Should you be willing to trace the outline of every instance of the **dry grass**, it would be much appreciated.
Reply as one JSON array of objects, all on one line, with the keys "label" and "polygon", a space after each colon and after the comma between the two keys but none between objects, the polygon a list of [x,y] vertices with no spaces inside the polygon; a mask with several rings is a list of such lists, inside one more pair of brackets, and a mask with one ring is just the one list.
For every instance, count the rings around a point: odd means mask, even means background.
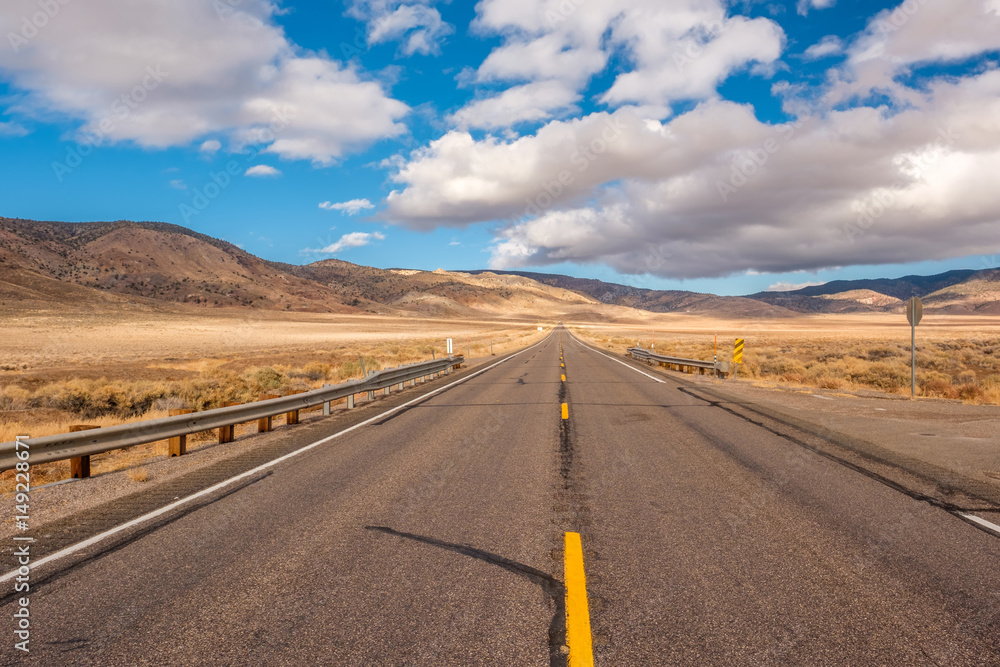
[{"label": "dry grass", "polygon": [[[503,322],[461,322],[310,315],[294,320],[207,317],[149,321],[117,321],[98,318],[87,322],[31,319],[26,318],[0,330],[0,353],[7,363],[0,367],[0,441],[11,442],[18,435],[38,436],[68,432],[73,424],[111,425],[165,417],[171,408],[211,409],[227,402],[257,401],[262,394],[298,391],[362,377],[362,361],[368,371],[445,356],[445,337],[455,339],[455,353],[489,356],[491,340],[496,355],[526,346],[542,335],[534,324]],[[151,457],[166,455],[167,442],[158,442],[91,457],[93,474],[127,469],[133,481],[147,474],[139,466]],[[69,477],[68,461],[32,467],[33,485],[37,486]],[[189,436],[189,448],[197,448],[215,440],[214,432]],[[0,474],[0,493],[12,486],[10,471]]]},{"label": "dry grass", "polygon": [[[741,337],[747,341],[740,376],[763,384],[776,383],[849,391],[874,390],[907,396],[910,391],[910,352],[909,327],[883,317],[846,319],[826,318],[814,320],[812,329],[797,323],[785,329],[772,323],[753,325],[719,322],[719,360],[731,359],[734,338]],[[920,396],[956,399],[967,403],[1000,405],[1000,323],[955,320],[918,329],[917,350],[917,391]],[[667,324],[660,330],[624,330],[607,327],[577,327],[574,332],[606,349],[620,351],[637,344],[648,349],[653,341],[657,352],[673,356],[712,360],[714,351],[712,327],[672,327]]]}]

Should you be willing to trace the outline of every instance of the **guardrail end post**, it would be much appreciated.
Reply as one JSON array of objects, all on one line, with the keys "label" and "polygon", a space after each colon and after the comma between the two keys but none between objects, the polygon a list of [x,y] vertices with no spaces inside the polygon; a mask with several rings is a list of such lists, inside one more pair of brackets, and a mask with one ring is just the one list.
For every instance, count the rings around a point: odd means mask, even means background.
[{"label": "guardrail end post", "polygon": [[[71,477],[81,479],[91,477],[90,456],[88,455],[77,457],[70,458],[71,473]],[[99,426],[93,425],[70,425],[70,432],[77,432],[100,428]]]},{"label": "guardrail end post", "polygon": [[[181,456],[186,454],[186,435],[174,436],[168,440],[168,457]],[[193,413],[192,409],[170,409],[167,416],[175,416]]]}]

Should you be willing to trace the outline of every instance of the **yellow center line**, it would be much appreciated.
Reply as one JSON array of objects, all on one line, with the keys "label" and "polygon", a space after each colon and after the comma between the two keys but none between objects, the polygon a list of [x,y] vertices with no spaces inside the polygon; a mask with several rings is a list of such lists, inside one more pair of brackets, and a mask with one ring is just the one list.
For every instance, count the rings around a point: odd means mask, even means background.
[{"label": "yellow center line", "polygon": [[565,364],[563,363],[561,363],[561,367],[564,368],[565,368]]},{"label": "yellow center line", "polygon": [[568,663],[570,667],[594,667],[592,646],[592,641],[581,538],[578,533],[568,532],[565,535],[565,576],[566,600]]},{"label": "yellow center line", "polygon": [[562,403],[561,410],[562,415],[562,419],[564,420],[568,419],[569,415],[568,403]]},{"label": "yellow center line", "polygon": [[563,374],[561,376],[561,381],[564,382],[566,381],[566,376],[567,375]]}]

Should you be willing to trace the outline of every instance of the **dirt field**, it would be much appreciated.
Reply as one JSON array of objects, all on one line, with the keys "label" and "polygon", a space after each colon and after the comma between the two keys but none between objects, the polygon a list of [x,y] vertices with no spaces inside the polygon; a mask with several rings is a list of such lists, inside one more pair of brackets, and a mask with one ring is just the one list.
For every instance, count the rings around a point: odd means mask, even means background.
[{"label": "dirt field", "polygon": [[[67,432],[72,424],[86,423],[103,426],[165,416],[172,407],[213,408],[227,401],[253,401],[263,394],[305,389],[361,377],[361,356],[367,370],[396,366],[446,355],[446,337],[454,340],[454,353],[483,357],[498,354],[526,346],[542,337],[537,322],[497,321],[463,321],[253,312],[250,316],[215,312],[205,315],[75,315],[71,317],[27,316],[8,320],[0,330],[0,441],[8,442],[21,433],[36,436]],[[60,479],[68,475],[68,462],[35,471],[36,484]],[[118,456],[116,465],[135,465],[139,451]],[[149,446],[143,456],[156,454],[163,447]]]},{"label": "dirt field", "polygon": [[[681,317],[662,316],[657,326],[629,327],[586,324],[572,325],[572,330],[586,340],[618,352],[635,345],[667,355],[711,361],[715,352],[714,337],[718,333],[718,359],[731,360],[735,338],[745,338],[744,362],[739,376],[756,380],[763,385],[778,383],[851,391],[870,390],[909,395],[910,387],[910,326],[901,315],[867,314],[809,316],[793,320],[740,322]],[[927,315],[917,329],[917,383],[919,396],[959,399],[971,403],[1000,404],[1000,317],[947,317]]]}]

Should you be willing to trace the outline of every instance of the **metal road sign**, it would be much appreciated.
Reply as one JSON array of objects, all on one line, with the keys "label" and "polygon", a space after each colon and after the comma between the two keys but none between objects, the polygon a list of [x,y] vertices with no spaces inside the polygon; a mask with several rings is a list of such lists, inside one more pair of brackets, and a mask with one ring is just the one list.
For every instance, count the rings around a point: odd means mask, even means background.
[{"label": "metal road sign", "polygon": [[922,303],[920,297],[914,296],[907,302],[906,309],[906,313],[908,321],[911,325],[911,398],[915,397],[916,387],[916,381],[915,377],[916,373],[915,334],[915,330],[922,317]]},{"label": "metal road sign", "polygon": [[908,302],[906,308],[906,313],[908,321],[914,328],[921,321],[922,315],[922,302],[919,297],[913,296]]},{"label": "metal road sign", "polygon": [[734,354],[734,363],[742,363],[743,359],[744,339],[736,339],[735,343]]}]

